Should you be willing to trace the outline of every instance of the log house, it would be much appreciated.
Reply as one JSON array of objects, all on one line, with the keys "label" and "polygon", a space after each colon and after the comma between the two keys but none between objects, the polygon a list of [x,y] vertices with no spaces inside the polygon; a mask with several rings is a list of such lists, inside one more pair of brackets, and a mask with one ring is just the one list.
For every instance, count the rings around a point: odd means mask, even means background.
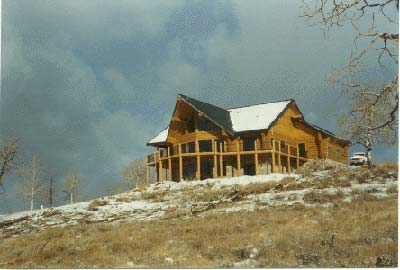
[{"label": "log house", "polygon": [[332,133],[306,121],[293,99],[229,109],[225,109],[179,94],[170,124],[156,136],[149,141],[146,145],[156,147],[154,154],[146,155],[146,182],[150,184],[150,168],[154,169],[154,182],[171,181],[176,181],[247,175],[254,175],[274,173],[287,173],[296,172],[308,159],[327,158],[344,163],[348,163],[348,154],[350,142],[337,137]]}]

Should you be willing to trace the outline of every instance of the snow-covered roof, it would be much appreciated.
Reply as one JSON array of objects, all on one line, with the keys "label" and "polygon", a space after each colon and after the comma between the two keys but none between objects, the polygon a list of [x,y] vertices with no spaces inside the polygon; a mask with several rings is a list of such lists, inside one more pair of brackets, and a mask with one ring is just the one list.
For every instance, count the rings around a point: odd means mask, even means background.
[{"label": "snow-covered roof", "polygon": [[167,128],[163,130],[156,136],[149,141],[148,144],[156,144],[166,142],[168,134],[169,126]]},{"label": "snow-covered roof", "polygon": [[[237,136],[240,132],[255,131],[268,130],[273,124],[292,102],[295,104],[294,99],[260,104],[228,109],[224,109],[208,103],[202,102],[187,96],[180,94],[177,96],[180,98],[198,112],[202,112],[203,115],[232,136]],[[168,127],[147,143],[147,145],[158,145],[166,142],[168,135]],[[317,130],[321,131],[326,134],[344,141],[345,140],[339,138],[332,133],[317,126],[308,123],[302,118],[297,120],[302,122]]]},{"label": "snow-covered roof", "polygon": [[232,123],[232,127],[235,132],[251,131],[258,130],[268,129],[271,124],[285,109],[292,100],[285,100],[287,101],[276,102],[263,104],[253,105],[245,107],[230,109],[229,110]]}]

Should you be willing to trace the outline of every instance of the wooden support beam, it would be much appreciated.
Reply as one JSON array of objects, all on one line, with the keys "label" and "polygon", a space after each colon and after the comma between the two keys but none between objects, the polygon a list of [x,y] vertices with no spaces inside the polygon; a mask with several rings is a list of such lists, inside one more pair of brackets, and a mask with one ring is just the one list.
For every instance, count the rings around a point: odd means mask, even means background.
[{"label": "wooden support beam", "polygon": [[168,167],[169,177],[169,181],[172,181],[172,167],[170,153],[170,147],[168,147]]},{"label": "wooden support beam", "polygon": [[183,164],[181,149],[181,144],[178,144],[178,149],[179,165],[179,181],[182,181],[183,177],[183,166],[182,162]]},{"label": "wooden support beam", "polygon": [[241,176],[241,162],[240,155],[239,142],[239,138],[237,141],[237,176]]},{"label": "wooden support beam", "polygon": [[199,152],[199,143],[196,139],[195,144],[195,149],[197,162],[196,171],[196,177],[199,181],[201,178],[201,162]]},{"label": "wooden support beam", "polygon": [[275,167],[275,140],[272,140],[272,166],[271,171],[272,173],[276,172]]},{"label": "wooden support beam", "polygon": [[258,154],[257,149],[258,137],[254,142],[255,158],[255,175],[258,175],[259,168],[258,167]]},{"label": "wooden support beam", "polygon": [[297,143],[297,147],[296,160],[296,171],[298,171],[299,167],[299,148]]},{"label": "wooden support beam", "polygon": [[282,173],[283,169],[282,171],[281,156],[281,141],[278,141],[278,172]]},{"label": "wooden support beam", "polygon": [[218,176],[218,170],[217,163],[218,165],[217,158],[217,143],[215,139],[212,140],[213,144],[213,151],[214,155],[213,162],[214,162],[213,169],[213,178],[219,177]]},{"label": "wooden support beam", "polygon": [[157,183],[159,178],[158,175],[157,159],[157,152],[154,152],[154,183]]},{"label": "wooden support beam", "polygon": [[[287,173],[289,173],[290,175],[291,171],[291,167],[290,160],[291,162],[290,158],[290,154],[288,154],[287,157]],[[288,148],[289,150],[290,153],[290,148]]]},{"label": "wooden support beam", "polygon": [[150,168],[147,164],[146,166],[146,186],[149,186],[150,184]]},{"label": "wooden support beam", "polygon": [[223,161],[222,148],[223,150],[222,146],[222,143],[220,143],[220,176],[223,177]]},{"label": "wooden support beam", "polygon": [[162,164],[160,151],[158,151],[159,163],[159,182],[162,182],[163,180],[162,172],[163,168],[163,165]]}]

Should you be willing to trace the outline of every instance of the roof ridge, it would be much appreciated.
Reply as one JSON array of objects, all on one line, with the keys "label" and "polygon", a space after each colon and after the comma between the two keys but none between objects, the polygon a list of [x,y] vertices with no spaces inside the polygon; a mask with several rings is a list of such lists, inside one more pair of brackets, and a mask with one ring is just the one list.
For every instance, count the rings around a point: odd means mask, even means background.
[{"label": "roof ridge", "polygon": [[294,102],[296,101],[293,99],[285,99],[287,100],[283,100],[268,102],[263,102],[255,104],[239,106],[240,107],[234,107],[226,109],[228,111],[230,110],[243,108],[255,106],[260,105],[264,105],[274,103],[278,103],[287,101]]},{"label": "roof ridge", "polygon": [[199,100],[183,94],[179,94],[177,95],[185,99],[188,98],[189,98],[198,102],[200,102],[204,104],[210,105],[214,107],[216,107],[223,110],[227,111],[227,109],[221,107],[214,104],[213,104]]}]

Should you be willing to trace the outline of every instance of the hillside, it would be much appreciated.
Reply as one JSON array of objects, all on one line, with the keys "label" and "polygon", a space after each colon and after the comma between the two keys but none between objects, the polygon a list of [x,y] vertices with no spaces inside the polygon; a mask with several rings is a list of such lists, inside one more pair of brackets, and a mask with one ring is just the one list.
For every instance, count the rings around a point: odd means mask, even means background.
[{"label": "hillside", "polygon": [[312,164],[303,173],[307,176],[275,174],[260,176],[246,176],[231,178],[175,183],[168,182],[156,184],[142,190],[138,189],[116,195],[40,211],[17,213],[0,217],[0,267],[204,267],[301,267],[308,266],[331,267],[397,266],[397,164],[382,165],[370,170],[363,168],[350,168],[342,166],[325,166],[321,169],[319,164]]}]

